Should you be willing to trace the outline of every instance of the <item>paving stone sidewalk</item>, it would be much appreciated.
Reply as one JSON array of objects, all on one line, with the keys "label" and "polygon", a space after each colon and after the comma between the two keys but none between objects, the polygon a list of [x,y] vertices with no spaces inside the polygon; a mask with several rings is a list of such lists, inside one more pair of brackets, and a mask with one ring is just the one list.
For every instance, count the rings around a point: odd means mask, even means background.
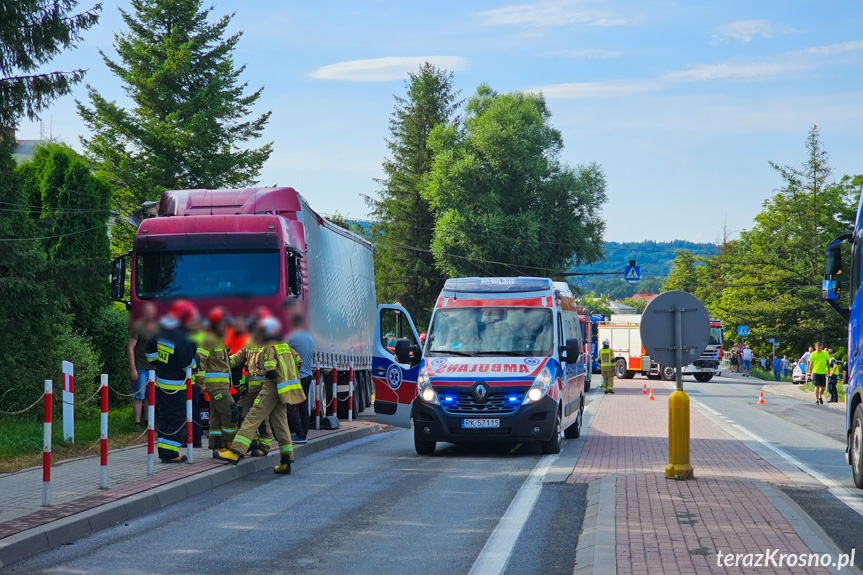
[{"label": "paving stone sidewalk", "polygon": [[793,478],[746,446],[693,406],[691,410],[691,460],[696,478],[685,481],[666,480],[663,472],[667,462],[668,398],[671,392],[662,382],[653,382],[655,401],[642,394],[643,380],[615,380],[615,394],[590,398],[599,402],[579,457],[567,482],[589,483],[588,510],[577,554],[576,574],[602,573],[644,575],[671,573],[828,573],[832,571],[821,567],[729,567],[717,565],[718,553],[756,554],[778,549],[779,553],[802,554],[839,552],[813,522],[775,486],[797,486]]},{"label": "paving stone sidewalk", "polygon": [[[15,534],[59,520],[105,504],[211,470],[226,464],[213,460],[209,449],[195,449],[193,464],[164,464],[155,459],[153,476],[147,476],[147,445],[138,445],[108,452],[108,489],[100,489],[100,461],[98,455],[66,460],[52,466],[50,507],[42,507],[42,468],[32,468],[13,473],[0,475],[0,533],[0,541]],[[339,430],[310,430],[308,437],[309,445],[335,434],[350,432],[375,425],[373,417],[363,417],[352,422],[341,421]],[[185,447],[180,452],[185,455]]]}]

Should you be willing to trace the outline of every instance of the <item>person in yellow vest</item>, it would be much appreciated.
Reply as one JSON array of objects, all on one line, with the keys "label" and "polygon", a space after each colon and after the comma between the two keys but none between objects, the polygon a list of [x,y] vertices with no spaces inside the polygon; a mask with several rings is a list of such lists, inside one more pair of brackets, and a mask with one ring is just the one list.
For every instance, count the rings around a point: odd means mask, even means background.
[{"label": "person in yellow vest", "polygon": [[267,317],[259,322],[259,330],[263,337],[265,379],[252,408],[236,436],[230,449],[223,449],[214,453],[215,458],[234,464],[244,457],[261,422],[268,418],[280,452],[280,463],[274,469],[274,473],[287,475],[291,473],[291,463],[293,459],[293,446],[287,421],[285,404],[298,404],[305,399],[297,369],[302,360],[287,344],[280,341],[281,324],[275,317]]},{"label": "person in yellow vest", "polygon": [[216,306],[208,314],[210,328],[197,351],[199,361],[199,370],[196,376],[196,383],[204,385],[209,396],[210,410],[210,427],[208,437],[208,448],[215,451],[230,446],[236,433],[239,419],[239,410],[231,394],[230,353],[224,342],[225,328],[227,327],[228,317],[226,310],[220,306]]},{"label": "person in yellow vest", "polygon": [[608,339],[603,340],[603,346],[599,353],[600,364],[603,383],[602,386],[604,393],[614,393],[613,387],[614,373],[614,362],[613,353],[610,347],[610,343]]},{"label": "person in yellow vest", "polygon": [[[265,357],[262,335],[258,328],[260,321],[253,321],[254,328],[244,346],[231,356],[231,368],[241,367],[245,364],[248,374],[246,379],[248,388],[245,394],[239,399],[238,404],[247,417],[260,393],[266,376],[264,367]],[[258,428],[257,433],[250,447],[250,456],[255,457],[266,456],[269,452],[272,439],[269,423],[266,418]],[[258,320],[273,315],[267,310],[260,312]]]}]

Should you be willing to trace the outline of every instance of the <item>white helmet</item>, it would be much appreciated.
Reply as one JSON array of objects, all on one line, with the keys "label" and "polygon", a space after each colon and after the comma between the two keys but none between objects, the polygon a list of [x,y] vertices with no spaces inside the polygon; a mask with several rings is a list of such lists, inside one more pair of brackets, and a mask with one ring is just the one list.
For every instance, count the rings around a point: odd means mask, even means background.
[{"label": "white helmet", "polygon": [[268,316],[259,320],[258,327],[264,336],[268,338],[276,338],[280,337],[282,329],[280,321],[276,318],[272,316]]},{"label": "white helmet", "polygon": [[603,342],[604,345],[610,345],[610,341],[608,339],[604,339]]}]

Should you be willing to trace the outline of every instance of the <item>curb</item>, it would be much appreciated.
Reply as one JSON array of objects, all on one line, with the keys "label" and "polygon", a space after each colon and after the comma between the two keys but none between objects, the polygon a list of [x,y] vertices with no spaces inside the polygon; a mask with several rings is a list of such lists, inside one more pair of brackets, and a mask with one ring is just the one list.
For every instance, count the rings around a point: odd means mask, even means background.
[{"label": "curb", "polygon": [[[813,400],[807,394],[815,393],[806,390],[802,390],[797,386],[791,387],[790,385],[776,384],[766,384],[761,388],[764,392],[807,401]],[[831,409],[838,410],[846,412],[846,405],[844,402],[836,403],[829,403],[825,402],[824,405]]]},{"label": "curb", "polygon": [[[133,518],[167,506],[238,478],[271,468],[278,463],[280,456],[278,450],[274,450],[267,457],[247,458],[236,466],[230,465],[213,469],[129,496],[35,528],[24,531],[0,540],[0,568],[31,556],[65,544]],[[295,447],[296,456],[309,455],[380,432],[383,428],[379,423],[345,433],[331,434]]]},{"label": "curb", "polygon": [[616,528],[615,524],[616,508],[616,483],[618,474],[613,474],[603,478],[594,480],[588,484],[585,512],[582,529],[579,535],[572,575],[617,575],[616,550]]}]

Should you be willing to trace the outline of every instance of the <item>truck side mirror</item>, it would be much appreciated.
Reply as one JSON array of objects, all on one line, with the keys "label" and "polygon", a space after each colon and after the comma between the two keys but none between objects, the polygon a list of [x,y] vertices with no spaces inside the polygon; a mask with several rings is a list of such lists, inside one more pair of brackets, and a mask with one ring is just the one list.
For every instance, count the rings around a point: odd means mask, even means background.
[{"label": "truck side mirror", "polygon": [[115,258],[112,262],[111,271],[111,285],[110,294],[113,301],[124,301],[125,291],[126,267],[126,255]]},{"label": "truck side mirror", "polygon": [[286,249],[286,259],[287,267],[286,271],[287,289],[287,295],[296,297],[300,297],[303,293],[303,279],[301,262],[302,258],[302,253],[292,248]]},{"label": "truck side mirror", "polygon": [[582,353],[580,341],[576,338],[568,338],[565,345],[559,347],[560,361],[569,363],[573,363],[577,361]]}]

